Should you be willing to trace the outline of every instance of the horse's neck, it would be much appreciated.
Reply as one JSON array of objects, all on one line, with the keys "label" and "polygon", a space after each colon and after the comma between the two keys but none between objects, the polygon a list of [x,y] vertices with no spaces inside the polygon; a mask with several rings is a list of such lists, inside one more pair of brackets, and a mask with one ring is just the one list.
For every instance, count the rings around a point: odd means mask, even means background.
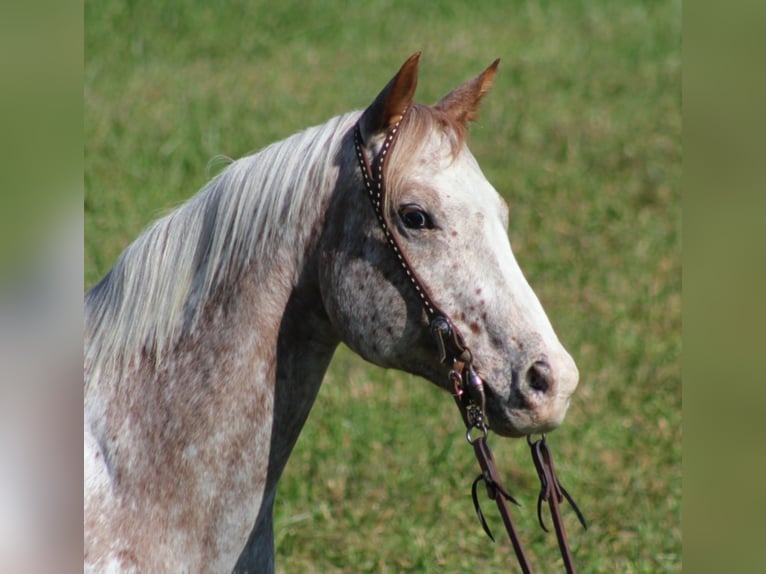
[{"label": "horse's neck", "polygon": [[[309,412],[338,341],[322,309],[314,261],[309,257],[297,282],[289,265],[271,270],[269,276],[250,274],[238,283],[236,296],[223,298],[224,304],[208,309],[194,334],[179,341],[171,358],[147,365],[114,387],[114,396],[103,401],[105,412],[95,424],[118,498],[136,516],[122,523],[137,527],[128,537],[138,541],[154,528],[165,537],[167,555],[176,555],[183,547],[214,571],[217,565],[232,565],[247,542],[257,516],[256,531],[268,532],[271,528],[271,504],[277,482]],[[140,517],[152,516],[151,527]]]},{"label": "horse's neck", "polygon": [[331,328],[318,299],[319,294],[315,286],[309,286],[301,282],[291,294],[280,323],[275,363],[275,383],[271,397],[272,405],[271,433],[269,443],[268,468],[259,511],[249,539],[237,562],[236,572],[269,572],[273,570],[273,538],[272,507],[277,483],[314,402],[325,372],[339,341]]},{"label": "horse's neck", "polygon": [[[257,251],[239,264],[252,266],[227,274],[238,278],[206,296],[194,325],[176,340],[166,342],[156,355],[134,360],[113,381],[92,357],[99,358],[99,352],[88,353],[89,345],[99,345],[98,336],[86,343],[86,465],[92,478],[86,477],[86,526],[89,551],[95,562],[113,554],[136,555],[136,565],[143,571],[190,570],[229,570],[245,546],[240,562],[251,571],[268,571],[271,558],[271,508],[276,484],[310,410],[339,338],[324,313],[318,281],[316,245],[325,229],[325,216],[338,189],[337,146],[318,143],[311,161],[322,161],[321,155],[334,158],[318,170],[295,170],[313,178],[310,189],[304,180],[303,196],[282,198],[291,201],[289,233],[275,227],[263,235],[272,243],[267,250]],[[353,118],[344,117],[331,126],[339,134]],[[91,302],[94,307],[107,290],[96,291]],[[180,559],[188,560],[188,569],[175,561]],[[297,182],[280,182],[290,190]],[[331,132],[319,132],[329,140]]]}]

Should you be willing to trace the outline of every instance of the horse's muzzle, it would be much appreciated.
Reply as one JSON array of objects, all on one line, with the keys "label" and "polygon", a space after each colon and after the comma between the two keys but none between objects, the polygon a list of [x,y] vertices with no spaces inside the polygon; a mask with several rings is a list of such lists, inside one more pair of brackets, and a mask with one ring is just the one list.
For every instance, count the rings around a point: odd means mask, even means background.
[{"label": "horse's muzzle", "polygon": [[570,355],[562,347],[557,353],[541,355],[530,361],[522,369],[512,369],[508,386],[504,388],[493,388],[489,384],[487,400],[487,413],[491,429],[500,435],[516,437],[548,432],[556,428],[563,422],[569,406],[571,397],[578,384],[579,374],[576,366]]}]

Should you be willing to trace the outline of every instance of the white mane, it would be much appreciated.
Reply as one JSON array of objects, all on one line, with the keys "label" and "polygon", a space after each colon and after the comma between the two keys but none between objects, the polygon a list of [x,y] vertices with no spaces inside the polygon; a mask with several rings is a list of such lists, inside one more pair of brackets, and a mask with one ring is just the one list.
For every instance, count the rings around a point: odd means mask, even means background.
[{"label": "white mane", "polygon": [[268,265],[276,246],[285,241],[293,241],[316,216],[311,210],[321,188],[334,185],[335,181],[330,177],[343,136],[358,118],[358,112],[336,117],[322,125],[307,129],[252,155],[235,161],[187,202],[146,229],[121,255],[112,270],[87,293],[85,303],[85,363],[87,380],[120,373],[132,360],[139,360],[142,349],[150,350],[158,359],[183,331],[193,330],[207,301],[222,285],[231,284],[247,266],[256,260],[261,269]]}]

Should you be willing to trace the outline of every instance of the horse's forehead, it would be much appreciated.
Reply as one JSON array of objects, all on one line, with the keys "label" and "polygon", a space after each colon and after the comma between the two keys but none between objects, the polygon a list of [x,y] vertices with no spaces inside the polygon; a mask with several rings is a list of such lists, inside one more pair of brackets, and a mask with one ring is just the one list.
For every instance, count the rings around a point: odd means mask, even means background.
[{"label": "horse's forehead", "polygon": [[444,204],[465,205],[469,204],[475,208],[484,211],[495,211],[504,209],[504,205],[499,195],[485,176],[473,155],[467,147],[463,146],[456,155],[443,158],[437,164],[433,170],[427,170],[430,183],[437,191]]},{"label": "horse's forehead", "polygon": [[463,139],[448,129],[432,129],[419,132],[403,132],[394,148],[390,162],[393,167],[390,180],[392,196],[399,200],[407,198],[414,201],[422,200],[428,205],[438,206],[446,213],[465,214],[467,210],[489,214],[500,214],[500,222],[507,222],[507,208],[502,199],[484,175],[477,161]]}]

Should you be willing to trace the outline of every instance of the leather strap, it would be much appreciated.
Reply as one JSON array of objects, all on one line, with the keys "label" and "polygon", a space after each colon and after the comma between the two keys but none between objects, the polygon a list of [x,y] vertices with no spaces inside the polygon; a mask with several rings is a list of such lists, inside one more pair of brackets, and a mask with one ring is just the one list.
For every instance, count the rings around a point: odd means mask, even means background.
[{"label": "leather strap", "polygon": [[560,511],[560,504],[566,499],[571,505],[584,529],[587,530],[587,524],[583,515],[576,503],[560,483],[556,475],[551,454],[547,446],[545,435],[540,439],[534,442],[527,436],[527,440],[531,450],[534,463],[541,482],[541,488],[538,498],[537,509],[539,522],[544,531],[548,532],[542,517],[542,502],[548,502],[556,534],[559,548],[568,574],[577,574]]}]

